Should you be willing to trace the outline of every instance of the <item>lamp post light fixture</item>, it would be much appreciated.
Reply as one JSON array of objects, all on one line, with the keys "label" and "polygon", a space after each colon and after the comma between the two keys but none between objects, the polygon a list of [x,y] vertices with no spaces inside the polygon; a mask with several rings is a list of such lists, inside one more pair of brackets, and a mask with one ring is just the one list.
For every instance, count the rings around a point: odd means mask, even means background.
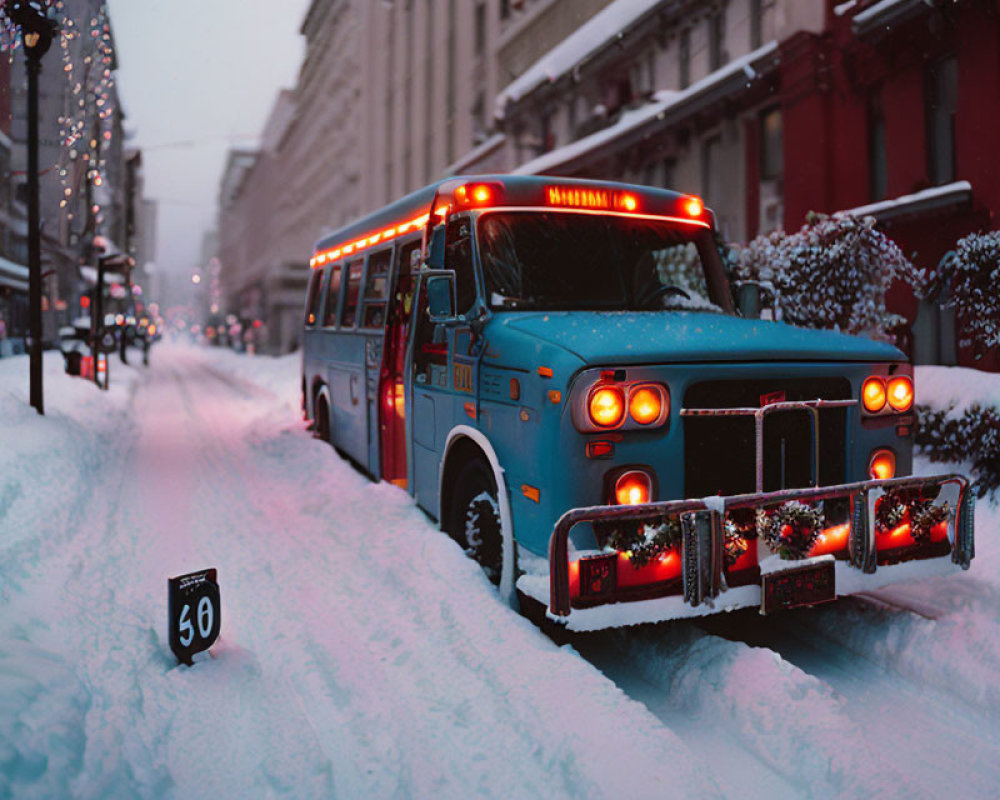
[{"label": "lamp post light fixture", "polygon": [[58,23],[47,15],[40,0],[5,0],[3,10],[12,23],[20,29],[24,49],[28,84],[28,163],[27,167],[28,209],[29,321],[30,345],[30,403],[40,415],[44,413],[42,374],[42,334],[41,269],[38,154],[39,144],[38,119],[38,79],[42,58],[49,49],[58,29]]}]

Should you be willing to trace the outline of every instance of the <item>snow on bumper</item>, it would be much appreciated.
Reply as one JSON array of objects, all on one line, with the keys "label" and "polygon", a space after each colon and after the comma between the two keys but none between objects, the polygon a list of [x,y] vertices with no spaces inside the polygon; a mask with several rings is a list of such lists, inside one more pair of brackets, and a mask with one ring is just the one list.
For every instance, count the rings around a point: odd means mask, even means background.
[{"label": "snow on bumper", "polygon": [[[591,630],[674,619],[696,617],[750,606],[764,607],[761,575],[778,574],[813,566],[832,575],[837,596],[870,591],[901,580],[917,579],[968,569],[974,553],[974,498],[964,477],[958,475],[874,480],[834,486],[689,500],[660,502],[636,506],[599,506],[569,510],[558,521],[549,542],[548,574],[527,574],[518,579],[518,590],[548,607],[548,616],[572,630]],[[675,557],[679,559],[676,589],[653,597],[613,595],[579,601],[579,562],[570,560],[569,531],[578,524],[651,521],[667,517],[679,519],[685,532]],[[724,526],[731,513],[741,510],[772,510],[790,501],[824,505],[832,501],[849,505],[849,519],[843,526],[846,542],[839,552],[803,560],[780,560],[758,536],[759,561],[748,581],[746,569],[738,582],[723,568]],[[941,523],[940,541],[934,549],[904,548],[899,552],[886,549],[892,542],[876,524],[879,501],[890,492],[929,495],[948,508],[947,521]],[[576,579],[577,596],[571,596],[571,566]]]}]

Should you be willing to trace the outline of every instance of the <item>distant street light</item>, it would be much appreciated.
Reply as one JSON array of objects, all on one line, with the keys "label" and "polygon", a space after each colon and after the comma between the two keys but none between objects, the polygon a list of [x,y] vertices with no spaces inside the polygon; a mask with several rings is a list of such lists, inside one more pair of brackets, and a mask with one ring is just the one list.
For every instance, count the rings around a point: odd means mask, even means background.
[{"label": "distant street light", "polygon": [[38,128],[38,78],[42,58],[49,49],[58,28],[57,22],[46,15],[38,0],[5,0],[3,10],[11,21],[20,28],[26,59],[26,68],[28,79],[28,183],[28,235],[30,366],[30,403],[40,414],[44,414],[42,372],[42,339],[41,264],[38,160],[39,133]]}]

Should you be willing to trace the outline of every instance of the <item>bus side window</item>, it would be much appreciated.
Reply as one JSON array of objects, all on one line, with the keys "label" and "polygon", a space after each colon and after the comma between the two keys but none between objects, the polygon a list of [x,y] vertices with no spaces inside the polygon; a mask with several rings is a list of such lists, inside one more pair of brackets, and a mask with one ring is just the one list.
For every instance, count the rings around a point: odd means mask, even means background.
[{"label": "bus side window", "polygon": [[322,270],[317,269],[313,271],[310,281],[307,299],[305,318],[305,324],[311,327],[315,325],[318,317],[318,309],[321,297],[320,292],[320,288],[323,274]]},{"label": "bus side window", "polygon": [[362,321],[362,327],[380,329],[384,326],[389,267],[391,263],[392,250],[388,249],[372,254],[369,258],[368,270],[363,297],[364,307]]},{"label": "bus side window", "polygon": [[448,354],[444,326],[436,325],[430,321],[427,305],[427,292],[422,290],[420,294],[419,303],[414,315],[414,339],[413,366],[415,382],[422,385],[445,385]]},{"label": "bus side window", "polygon": [[342,317],[341,326],[345,328],[354,327],[360,290],[360,286],[363,269],[363,261],[359,259],[347,265],[347,283],[344,309]]},{"label": "bus side window", "polygon": [[332,267],[327,294],[323,325],[328,327],[336,325],[337,319],[342,270],[342,265],[338,264]]},{"label": "bus side window", "polygon": [[471,220],[467,217],[455,217],[448,221],[446,230],[445,253],[445,268],[456,272],[456,314],[467,314],[475,303],[476,295],[476,287],[472,256]]}]

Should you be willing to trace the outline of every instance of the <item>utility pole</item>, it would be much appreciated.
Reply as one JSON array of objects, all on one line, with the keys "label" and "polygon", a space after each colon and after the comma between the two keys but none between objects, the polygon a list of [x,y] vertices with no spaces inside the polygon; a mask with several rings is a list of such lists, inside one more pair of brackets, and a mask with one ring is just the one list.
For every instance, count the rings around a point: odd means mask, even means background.
[{"label": "utility pole", "polygon": [[28,163],[27,167],[28,209],[29,320],[30,346],[30,403],[40,415],[44,413],[42,355],[41,267],[38,150],[39,144],[38,119],[38,79],[42,58],[49,49],[58,28],[57,22],[45,15],[37,1],[33,4],[27,0],[5,0],[3,9],[11,21],[19,27],[24,48],[28,81]]}]

